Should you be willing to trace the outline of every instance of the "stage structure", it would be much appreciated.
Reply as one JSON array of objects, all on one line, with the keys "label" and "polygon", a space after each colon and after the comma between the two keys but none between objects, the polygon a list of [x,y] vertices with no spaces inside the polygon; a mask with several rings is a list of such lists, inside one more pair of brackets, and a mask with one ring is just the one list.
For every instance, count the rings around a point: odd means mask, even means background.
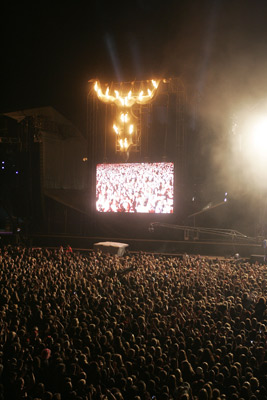
[{"label": "stage structure", "polygon": [[115,120],[113,123],[113,128],[116,134],[116,151],[127,151],[132,144],[136,149],[140,138],[140,129],[138,130],[138,124],[134,124],[134,120],[138,120],[138,116],[134,112],[134,105],[144,105],[150,103],[156,94],[160,81],[151,80],[151,82],[132,82],[130,85],[125,83],[120,85],[117,89],[113,87],[113,94],[108,85],[105,89],[105,93],[103,93],[100,82],[96,81],[94,85],[94,89],[97,95],[98,99],[105,103],[116,105],[116,113]]},{"label": "stage structure", "polygon": [[[143,81],[102,83],[97,79],[89,80],[89,89],[87,99],[87,128],[88,158],[91,168],[91,175],[92,199],[95,199],[95,183],[96,165],[103,163],[138,162],[158,162],[163,161],[174,162],[176,174],[175,175],[178,182],[177,187],[181,188],[186,179],[185,174],[187,169],[186,126],[187,98],[185,86],[180,78],[171,78],[167,79],[154,79]],[[91,210],[95,212],[95,203]]]},{"label": "stage structure", "polygon": [[30,226],[29,231],[39,231],[67,233],[75,231],[82,232],[84,228],[88,205],[87,197],[88,189],[88,170],[86,152],[86,139],[77,128],[65,117],[51,106],[38,108],[18,110],[3,114],[2,117],[14,122],[18,133],[15,141],[13,137],[7,136],[5,140],[6,145],[17,142],[16,161],[18,165],[17,178],[17,185],[20,192],[18,196],[12,196],[13,207],[16,215],[25,219]]},{"label": "stage structure", "polygon": [[257,238],[248,236],[236,230],[230,229],[215,228],[190,226],[185,226],[169,224],[164,223],[154,222],[149,225],[149,231],[153,233],[157,230],[162,229],[181,231],[183,231],[184,235],[184,240],[199,240],[202,234],[202,240],[210,240],[216,238],[221,238],[236,243],[240,242],[253,243],[260,243],[264,240],[260,237]]},{"label": "stage structure", "polygon": [[[186,93],[184,85],[179,78],[170,78],[145,81],[124,82],[105,84],[101,83],[96,79],[89,80],[89,90],[87,102],[87,118],[88,152],[95,165],[97,162],[114,161],[110,158],[118,159],[120,156],[124,161],[128,159],[129,153],[134,154],[144,160],[153,157],[150,150],[156,142],[160,142],[161,152],[161,159],[174,158],[178,160],[181,167],[185,164],[185,121]],[[174,151],[172,155],[168,155],[168,141],[171,141],[171,146]],[[154,127],[158,120],[158,125]]]}]

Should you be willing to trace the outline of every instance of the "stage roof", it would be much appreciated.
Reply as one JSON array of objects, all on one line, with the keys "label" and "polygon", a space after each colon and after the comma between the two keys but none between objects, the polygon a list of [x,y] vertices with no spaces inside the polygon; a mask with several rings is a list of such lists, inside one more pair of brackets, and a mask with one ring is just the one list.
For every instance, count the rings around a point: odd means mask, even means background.
[{"label": "stage roof", "polygon": [[27,117],[34,117],[38,118],[42,117],[60,125],[68,126],[69,130],[73,131],[74,135],[83,137],[83,136],[76,126],[64,116],[51,106],[47,106],[45,107],[35,108],[19,110],[14,111],[1,114],[15,120],[19,123],[23,121]]}]

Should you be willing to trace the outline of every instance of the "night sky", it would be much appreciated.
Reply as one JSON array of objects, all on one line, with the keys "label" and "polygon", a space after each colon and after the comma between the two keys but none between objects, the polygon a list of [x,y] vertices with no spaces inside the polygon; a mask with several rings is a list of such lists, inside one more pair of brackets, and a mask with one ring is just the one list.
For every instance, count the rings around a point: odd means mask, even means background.
[{"label": "night sky", "polygon": [[4,111],[50,105],[54,107],[82,129],[85,125],[86,113],[86,99],[89,79],[96,78],[106,82],[150,79],[156,77],[180,77],[184,80],[190,96],[195,92],[200,100],[199,111],[216,127],[241,108],[251,108],[267,95],[267,2],[259,0],[195,0],[150,0],[116,1],[94,0],[86,2],[77,1],[67,2],[60,1],[48,2],[8,2],[1,10],[1,96],[0,111]]}]

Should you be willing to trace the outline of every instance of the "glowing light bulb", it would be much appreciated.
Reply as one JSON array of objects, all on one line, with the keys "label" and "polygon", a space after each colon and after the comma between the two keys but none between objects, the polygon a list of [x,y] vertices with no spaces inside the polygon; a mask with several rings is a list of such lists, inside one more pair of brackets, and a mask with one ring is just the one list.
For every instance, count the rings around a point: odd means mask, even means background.
[{"label": "glowing light bulb", "polygon": [[117,126],[116,126],[114,123],[113,128],[116,134],[119,134],[119,130]]}]

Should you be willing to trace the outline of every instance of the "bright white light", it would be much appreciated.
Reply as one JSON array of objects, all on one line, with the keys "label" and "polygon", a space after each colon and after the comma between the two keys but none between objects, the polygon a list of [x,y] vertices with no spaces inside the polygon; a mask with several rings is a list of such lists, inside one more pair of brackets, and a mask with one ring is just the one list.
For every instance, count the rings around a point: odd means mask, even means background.
[{"label": "bright white light", "polygon": [[113,128],[116,134],[119,134],[119,130],[117,126],[116,126],[114,123]]},{"label": "bright white light", "polygon": [[123,113],[122,112],[120,117],[122,122],[127,123],[128,121],[128,113],[123,114],[125,113]]},{"label": "bright white light", "polygon": [[242,155],[247,165],[246,166],[253,174],[255,178],[264,178],[265,172],[267,165],[267,115],[253,115],[244,122],[244,128],[242,134]]},{"label": "bright white light", "polygon": [[266,158],[267,142],[267,118],[264,118],[261,120],[256,124],[252,133],[251,139],[251,143],[253,147],[253,149],[257,154],[262,156],[264,154]]},{"label": "bright white light", "polygon": [[267,102],[258,105],[252,108],[250,107],[239,113],[235,135],[231,135],[233,142],[231,161],[231,170],[229,169],[232,175],[231,179],[233,178],[232,182],[235,186],[235,189],[239,188],[244,190],[261,189],[267,189]]}]

